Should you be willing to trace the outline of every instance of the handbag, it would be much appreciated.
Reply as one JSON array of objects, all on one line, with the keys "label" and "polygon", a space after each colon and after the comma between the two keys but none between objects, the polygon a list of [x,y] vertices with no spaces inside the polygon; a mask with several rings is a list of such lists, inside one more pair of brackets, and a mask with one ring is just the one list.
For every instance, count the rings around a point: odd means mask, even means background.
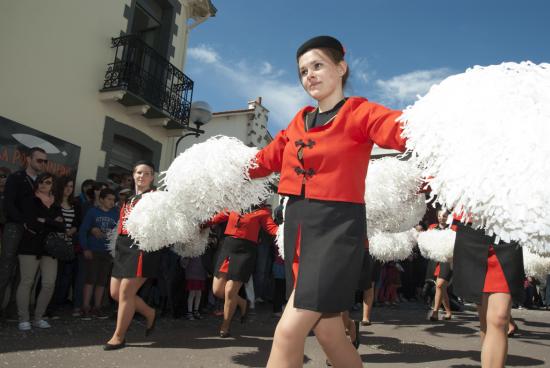
[{"label": "handbag", "polygon": [[45,245],[45,251],[51,256],[61,261],[70,261],[75,258],[75,254],[74,249],[66,240],[64,236],[61,236],[56,233],[49,233],[46,238]]}]

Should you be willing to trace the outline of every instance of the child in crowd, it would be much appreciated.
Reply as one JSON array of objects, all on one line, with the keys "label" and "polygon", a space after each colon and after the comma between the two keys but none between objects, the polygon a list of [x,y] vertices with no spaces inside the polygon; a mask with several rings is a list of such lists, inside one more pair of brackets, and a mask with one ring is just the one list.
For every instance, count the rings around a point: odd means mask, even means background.
[{"label": "child in crowd", "polygon": [[[119,218],[119,211],[115,207],[115,192],[109,188],[103,188],[100,193],[97,207],[92,207],[86,214],[80,228],[79,235],[80,244],[83,250],[85,260],[84,267],[84,275],[85,279],[83,293],[83,304],[81,314],[82,320],[90,320],[92,316],[101,319],[109,318],[101,312],[101,306],[105,289],[110,279],[112,264],[112,258],[109,251],[109,234],[117,225]],[[92,293],[94,297],[94,309],[90,308]]]},{"label": "child in crowd", "polygon": [[186,318],[189,320],[202,319],[199,310],[202,296],[202,292],[205,288],[206,271],[203,265],[201,256],[197,257],[191,258],[184,258],[182,264],[185,269],[186,283],[186,290],[188,294],[187,304],[188,303]]}]

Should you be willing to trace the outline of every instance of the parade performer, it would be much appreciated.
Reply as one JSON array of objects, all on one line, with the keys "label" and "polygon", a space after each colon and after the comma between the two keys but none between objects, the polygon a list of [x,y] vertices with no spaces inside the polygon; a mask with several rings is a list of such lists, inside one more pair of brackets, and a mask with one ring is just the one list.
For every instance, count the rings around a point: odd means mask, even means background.
[{"label": "parade performer", "polygon": [[346,311],[352,306],[363,259],[366,230],[364,193],[367,170],[373,145],[405,151],[405,141],[401,136],[402,128],[396,121],[402,112],[391,110],[360,97],[345,98],[343,90],[349,71],[344,58],[345,51],[340,41],[328,36],[320,36],[306,41],[298,50],[296,55],[300,80],[304,89],[318,104],[317,108],[309,106],[300,110],[287,128],[279,133],[270,144],[259,152],[256,157],[259,168],[249,170],[251,178],[261,177],[274,172],[280,172],[279,193],[289,196],[285,214],[284,245],[287,291],[290,295],[288,303],[277,326],[267,367],[302,367],[305,339],[312,329],[334,367],[362,367],[361,358],[346,336],[340,313]]},{"label": "parade performer", "polygon": [[[440,262],[430,261],[428,268],[428,277],[435,277],[436,285],[433,308],[428,316],[429,321],[437,321],[439,318],[439,310],[442,303],[445,311],[444,320],[450,320],[452,315],[447,288],[453,274],[451,262]],[[447,229],[449,225],[447,222],[449,214],[445,209],[439,209],[437,215],[438,223],[432,224],[428,227],[428,231],[434,231]],[[456,231],[456,226],[451,227]]]},{"label": "parade performer", "polygon": [[245,322],[248,311],[247,301],[238,295],[241,286],[249,280],[256,264],[258,239],[260,229],[263,229],[272,236],[276,236],[278,227],[272,218],[270,209],[265,206],[252,209],[249,213],[241,214],[234,212],[222,212],[212,218],[205,226],[210,226],[224,222],[227,222],[224,241],[216,262],[215,275],[213,282],[213,294],[221,299],[225,299],[223,321],[219,333],[220,338],[226,338],[230,336],[230,324],[237,307],[239,307],[241,314],[241,323]]},{"label": "parade performer", "polygon": [[431,88],[429,92],[404,111],[399,121],[405,122],[404,134],[407,138],[407,148],[412,150],[411,160],[417,164],[431,189],[431,194],[445,209],[454,209],[456,230],[453,257],[454,273],[453,278],[454,292],[466,300],[475,302],[478,306],[481,330],[481,367],[504,367],[508,348],[507,334],[512,303],[521,299],[524,271],[521,245],[540,255],[550,254],[550,221],[548,188],[550,184],[550,166],[548,160],[540,159],[550,155],[548,120],[550,113],[550,64],[537,64],[527,61],[519,63],[508,62],[498,65],[476,66],[463,73],[451,76]]},{"label": "parade performer", "polygon": [[132,210],[144,194],[151,191],[154,178],[154,166],[151,162],[141,161],[136,163],[133,169],[133,177],[135,184],[135,195],[129,198],[120,211],[120,218],[117,229],[118,236],[116,240],[115,252],[110,289],[111,297],[118,302],[118,312],[115,332],[111,338],[104,346],[105,351],[115,350],[125,347],[125,341],[126,333],[136,311],[146,318],[146,322],[145,337],[147,337],[154,329],[157,315],[155,309],[149,306],[136,294],[148,278],[153,278],[157,276],[160,263],[160,255],[159,251],[147,252],[139,249],[134,240],[129,237],[125,225],[127,219]]}]

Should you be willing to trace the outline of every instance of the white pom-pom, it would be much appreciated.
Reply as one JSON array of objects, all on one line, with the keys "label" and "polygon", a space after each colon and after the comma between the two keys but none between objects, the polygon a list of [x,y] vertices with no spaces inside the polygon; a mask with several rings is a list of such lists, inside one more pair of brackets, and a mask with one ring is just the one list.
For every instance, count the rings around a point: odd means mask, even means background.
[{"label": "white pom-pom", "polygon": [[547,276],[550,272],[550,257],[542,257],[534,254],[524,247],[523,248],[523,256],[524,268],[526,276],[530,276],[535,278],[542,283],[546,283]]},{"label": "white pom-pom", "polygon": [[145,193],[140,200],[135,205],[127,219],[125,226],[130,236],[136,241],[139,248],[145,251],[155,251],[180,241],[184,242],[194,238],[194,234],[199,230],[199,226],[198,222],[194,221],[182,211],[169,193],[162,191]]},{"label": "white pom-pom", "polygon": [[201,232],[196,232],[194,239],[187,240],[185,243],[181,242],[176,243],[171,249],[183,258],[187,257],[192,258],[200,256],[205,252],[208,242],[208,231]]},{"label": "white pom-pom", "polygon": [[384,157],[370,162],[366,180],[366,188],[365,197],[367,221],[367,229],[369,237],[376,231],[398,233],[409,229],[418,224],[426,211],[426,207],[424,195],[418,193],[419,185],[420,171],[412,162],[399,160],[395,157]]},{"label": "white pom-pom", "polygon": [[439,262],[448,262],[453,256],[454,247],[456,236],[456,232],[450,229],[443,230],[430,230],[419,233],[417,239],[418,245],[422,256],[428,259]]},{"label": "white pom-pom", "polygon": [[112,257],[115,258],[116,254],[116,244],[118,237],[118,231],[117,227],[116,227],[112,229],[105,235],[107,235],[108,245],[108,249]]},{"label": "white pom-pom", "polygon": [[240,212],[252,206],[260,203],[270,195],[269,184],[274,180],[274,176],[253,180],[248,175],[248,170],[256,165],[254,159],[259,149],[247,146],[236,138],[223,136],[215,136],[202,143],[196,144],[180,154],[163,174],[163,183],[166,189],[181,208],[185,210],[187,216],[202,222],[209,220],[213,215],[224,210]]},{"label": "white pom-pom", "polygon": [[404,133],[407,138],[407,148],[413,151],[411,159],[422,169],[422,176],[428,178],[432,192],[445,207],[473,215],[473,226],[485,228],[486,233],[506,242],[517,241],[537,254],[550,254],[550,197],[547,192],[550,184],[550,148],[550,64],[545,63],[538,65],[529,62],[515,63],[510,62],[486,67],[475,66],[464,73],[452,76],[431,88],[429,92],[404,111],[400,120],[406,123]]},{"label": "white pom-pom", "polygon": [[284,223],[283,223],[279,225],[276,236],[275,241],[279,255],[283,260],[284,258]]},{"label": "white pom-pom", "polygon": [[369,240],[369,251],[372,256],[377,259],[384,262],[402,260],[411,255],[415,242],[415,234],[416,230],[412,229],[407,231],[398,233],[376,232]]},{"label": "white pom-pom", "polygon": [[286,217],[286,208],[288,201],[289,197],[283,197],[282,207],[283,222],[279,225],[275,240],[275,242],[277,245],[278,252],[280,257],[284,259],[284,221]]}]

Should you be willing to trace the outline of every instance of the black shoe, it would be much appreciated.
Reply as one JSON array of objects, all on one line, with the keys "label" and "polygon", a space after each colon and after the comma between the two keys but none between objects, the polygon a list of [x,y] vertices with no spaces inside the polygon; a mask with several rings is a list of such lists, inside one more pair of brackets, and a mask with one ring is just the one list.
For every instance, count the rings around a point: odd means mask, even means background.
[{"label": "black shoe", "polygon": [[155,315],[152,323],[150,327],[146,328],[145,333],[145,337],[149,337],[154,331],[156,324],[157,319],[157,315],[158,315],[156,311],[155,310]]},{"label": "black shoe", "polygon": [[231,337],[231,335],[229,331],[220,331],[219,333],[219,337],[222,338],[226,338]]},{"label": "black shoe", "polygon": [[103,346],[103,350],[106,351],[118,350],[123,348],[127,345],[125,345],[125,340],[118,344],[108,344],[108,343]]}]

